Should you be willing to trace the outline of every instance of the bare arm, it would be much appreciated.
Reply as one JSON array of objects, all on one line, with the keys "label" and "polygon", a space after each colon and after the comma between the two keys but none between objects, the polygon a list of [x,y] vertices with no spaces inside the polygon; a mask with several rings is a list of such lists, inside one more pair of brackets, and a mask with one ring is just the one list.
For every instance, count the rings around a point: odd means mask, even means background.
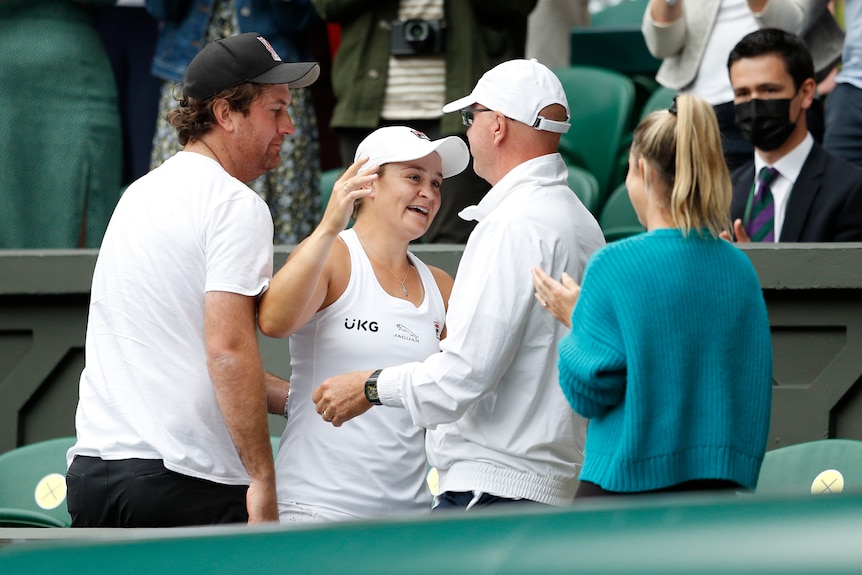
[{"label": "bare arm", "polygon": [[282,378],[271,373],[267,372],[265,378],[267,397],[267,412],[274,415],[284,415],[285,402],[288,396],[290,389],[290,382]]},{"label": "bare arm", "polygon": [[330,200],[320,224],[291,254],[286,263],[273,278],[260,303],[258,322],[262,332],[269,337],[286,337],[294,333],[310,319],[326,301],[332,267],[331,257],[333,245],[338,235],[348,224],[355,201],[371,193],[370,185],[376,178],[376,170],[368,170],[361,176],[355,176],[364,159],[351,165],[342,177],[335,182]]},{"label": "bare arm", "polygon": [[205,298],[205,342],[208,368],[219,407],[238,454],[250,478],[247,500],[249,523],[278,521],[275,486],[275,474],[266,413],[267,401],[263,366],[259,353],[255,320],[256,298],[227,292],[207,292]]}]

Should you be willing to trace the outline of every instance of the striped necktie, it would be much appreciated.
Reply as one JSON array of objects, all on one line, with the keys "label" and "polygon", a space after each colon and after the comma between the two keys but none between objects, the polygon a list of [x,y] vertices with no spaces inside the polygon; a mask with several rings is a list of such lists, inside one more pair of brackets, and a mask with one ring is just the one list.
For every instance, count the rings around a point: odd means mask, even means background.
[{"label": "striped necktie", "polygon": [[752,242],[775,242],[774,229],[774,203],[770,185],[778,174],[777,170],[771,166],[762,168],[756,181],[752,187],[752,197],[747,213],[745,229]]}]

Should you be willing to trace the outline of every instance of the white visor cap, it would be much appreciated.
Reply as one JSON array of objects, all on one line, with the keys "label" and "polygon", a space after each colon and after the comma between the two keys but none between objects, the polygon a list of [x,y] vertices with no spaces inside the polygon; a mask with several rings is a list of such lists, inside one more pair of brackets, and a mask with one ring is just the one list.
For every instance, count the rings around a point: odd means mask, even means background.
[{"label": "white visor cap", "polygon": [[442,161],[442,174],[444,179],[461,173],[468,166],[470,155],[465,143],[458,136],[449,136],[436,140],[432,140],[422,132],[406,126],[388,126],[376,130],[367,136],[359,145],[355,154],[354,161],[366,156],[370,159],[359,169],[360,173],[371,166],[410,161],[425,157],[434,152],[438,153]]},{"label": "white visor cap", "polygon": [[484,74],[477,83],[471,94],[447,104],[441,109],[445,113],[459,111],[475,104],[479,104],[537,129],[560,133],[567,133],[571,123],[551,120],[540,116],[540,111],[550,104],[559,104],[565,108],[567,120],[570,116],[567,99],[561,83],[556,75],[548,68],[534,59],[517,59],[501,63]]}]

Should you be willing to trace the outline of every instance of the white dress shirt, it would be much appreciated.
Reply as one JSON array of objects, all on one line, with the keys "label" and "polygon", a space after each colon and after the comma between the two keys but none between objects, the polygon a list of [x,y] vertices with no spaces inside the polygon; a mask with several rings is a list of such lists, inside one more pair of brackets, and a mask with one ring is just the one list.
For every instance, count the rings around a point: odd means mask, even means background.
[{"label": "white dress shirt", "polygon": [[509,498],[523,498],[548,504],[565,505],[572,501],[582,458],[586,422],[571,409],[558,384],[557,345],[568,330],[535,301],[530,269],[538,265],[557,280],[565,270],[579,283],[588,256],[605,242],[597,222],[566,184],[567,170],[559,154],[550,154],[520,164],[493,187],[478,205],[465,208],[460,217],[479,221],[466,244],[449,302],[446,339],[441,344],[441,351],[425,360],[383,370],[378,379],[378,393],[384,405],[407,408],[415,424],[428,429],[426,447],[429,463],[439,470],[441,491],[479,491]]},{"label": "white dress shirt", "polygon": [[[813,146],[814,140],[809,132],[803,141],[795,148],[772,165],[779,172],[769,187],[773,195],[774,209],[774,234],[775,242],[779,242],[787,207],[792,189]],[[755,156],[755,180],[763,167],[770,167],[756,151]]]}]

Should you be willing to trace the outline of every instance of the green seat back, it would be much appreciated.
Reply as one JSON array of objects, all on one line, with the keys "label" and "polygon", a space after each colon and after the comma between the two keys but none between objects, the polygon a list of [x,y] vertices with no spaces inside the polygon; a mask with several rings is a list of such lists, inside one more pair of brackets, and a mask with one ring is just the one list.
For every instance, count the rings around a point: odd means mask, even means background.
[{"label": "green seat back", "polygon": [[[321,172],[321,176],[319,181],[321,201],[321,217],[325,211],[335,183],[341,176],[344,172],[346,168],[335,168]],[[347,229],[353,226],[353,219],[351,218],[348,224]]]},{"label": "green seat back", "polygon": [[15,510],[28,511],[36,515],[47,515],[63,525],[68,526],[72,523],[66,505],[66,452],[75,442],[75,437],[64,437],[26,445],[0,455],[0,507]]},{"label": "green seat back", "polygon": [[600,205],[600,196],[597,179],[591,173],[580,167],[573,165],[568,165],[568,185],[578,197],[584,205],[594,216],[598,216]]},{"label": "green seat back", "polygon": [[791,495],[851,492],[862,493],[862,441],[843,439],[823,439],[779,448],[767,452],[764,459],[755,494],[784,494]]},{"label": "green seat back", "polygon": [[614,70],[631,76],[640,75],[651,78],[655,75],[662,62],[650,54],[641,31],[642,17],[646,8],[647,0],[628,0],[591,14],[589,26],[573,27],[570,32],[570,64],[594,66]]},{"label": "green seat back", "polygon": [[614,5],[608,6],[591,14],[590,19],[590,27],[636,27],[640,29],[643,17],[648,4],[648,0],[624,0]]},{"label": "green seat back", "polygon": [[567,164],[578,165],[593,174],[598,182],[601,198],[606,198],[612,189],[623,180],[623,172],[619,161],[626,134],[630,132],[635,98],[635,89],[632,80],[617,72],[589,67],[572,67],[554,69],[565,90],[571,113],[571,129],[561,137],[560,152]]},{"label": "green seat back", "polygon": [[321,199],[321,214],[325,211],[335,183],[344,172],[344,168],[337,168],[333,169],[327,170],[321,172],[319,183]]},{"label": "green seat back", "polygon": [[606,241],[610,242],[644,232],[646,228],[640,223],[629,198],[625,184],[621,184],[611,194],[602,209],[599,219],[599,223],[605,236]]},{"label": "green seat back", "polygon": [[654,111],[670,108],[676,94],[676,90],[662,86],[660,86],[654,90],[645,103],[641,111],[640,116],[641,121]]},{"label": "green seat back", "polygon": [[28,528],[69,527],[68,523],[47,514],[24,509],[0,507],[0,528],[20,528],[24,527]]}]

